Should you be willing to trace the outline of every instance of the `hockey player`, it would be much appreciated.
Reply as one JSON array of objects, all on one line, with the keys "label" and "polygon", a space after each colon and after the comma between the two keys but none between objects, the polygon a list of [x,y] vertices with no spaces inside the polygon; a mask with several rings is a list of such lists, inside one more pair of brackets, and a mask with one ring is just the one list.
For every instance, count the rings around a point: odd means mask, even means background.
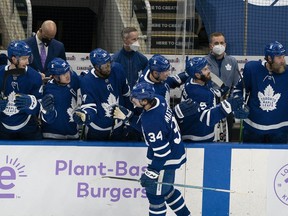
[{"label": "hockey player", "polygon": [[163,96],[166,100],[169,105],[170,103],[170,89],[173,89],[179,87],[183,84],[184,84],[188,77],[185,73],[186,72],[179,73],[178,75],[170,76],[170,68],[171,66],[169,60],[167,59],[163,56],[159,54],[155,54],[149,59],[148,63],[148,67],[144,70],[139,79],[139,82],[145,82],[149,83],[153,85],[156,93]]},{"label": "hockey player", "polygon": [[129,99],[130,89],[123,68],[119,63],[111,62],[110,54],[104,50],[99,48],[94,50],[90,54],[90,60],[93,66],[94,66],[87,74],[80,77],[80,85],[82,97],[82,104],[81,109],[76,112],[73,116],[75,122],[86,125],[85,133],[87,140],[124,140],[128,137],[125,134],[123,121],[114,121],[111,117],[111,108],[115,105],[127,106],[132,109],[132,105]]},{"label": "hockey player", "polygon": [[54,139],[79,139],[78,126],[73,120],[73,115],[77,107],[77,92],[80,87],[79,77],[71,68],[69,64],[64,60],[60,58],[54,58],[48,65],[48,73],[52,78],[44,87],[43,96],[41,104],[43,109],[41,110],[42,130],[43,138]]},{"label": "hockey player", "polygon": [[[185,84],[183,92],[182,100],[192,99],[193,101],[198,103],[200,107],[198,112],[194,115],[185,116],[185,113],[182,118],[177,115],[182,136],[183,140],[189,142],[212,142],[214,139],[214,127],[216,123],[220,120],[224,118],[233,111],[238,118],[242,118],[245,117],[245,112],[242,108],[243,102],[243,98],[230,98],[221,102],[217,107],[215,104],[215,91],[212,87],[210,73],[207,60],[201,57],[194,57],[187,62],[189,66],[186,66],[186,71],[190,77]],[[216,93],[225,94],[225,91],[218,91]]]},{"label": "hockey player", "polygon": [[0,127],[0,139],[27,140],[37,140],[42,138],[41,131],[37,119],[39,112],[40,105],[38,101],[42,96],[40,91],[42,83],[40,74],[28,65],[32,60],[31,48],[23,41],[12,41],[8,46],[7,50],[8,58],[11,64],[0,67],[0,86],[1,90]]},{"label": "hockey player", "polygon": [[287,143],[288,129],[288,117],[287,113],[288,101],[288,84],[287,86],[288,74],[285,58],[286,51],[283,45],[276,41],[266,45],[264,49],[265,61],[250,61],[245,64],[243,75],[243,79],[239,81],[234,92],[236,96],[238,95],[246,97],[246,93],[248,95],[247,104],[250,109],[250,113],[247,119],[244,119],[243,126],[244,126],[243,133],[243,142],[248,143]]},{"label": "hockey player", "polygon": [[[175,172],[180,166],[186,162],[184,144],[182,143],[181,136],[176,120],[171,109],[163,97],[155,94],[155,90],[151,84],[142,81],[134,86],[131,92],[131,99],[134,105],[143,109],[141,116],[139,121],[141,125],[143,135],[148,146],[147,152],[148,166],[146,170],[140,178],[141,184],[146,190],[146,194],[150,204],[149,209],[149,216],[165,216],[167,208],[166,204],[174,211],[176,215],[186,216],[190,215],[190,213],[179,190],[171,186],[155,184],[157,181],[162,182],[174,183]],[[132,112],[122,107],[116,107],[113,115],[115,119],[127,120],[132,117]]]}]

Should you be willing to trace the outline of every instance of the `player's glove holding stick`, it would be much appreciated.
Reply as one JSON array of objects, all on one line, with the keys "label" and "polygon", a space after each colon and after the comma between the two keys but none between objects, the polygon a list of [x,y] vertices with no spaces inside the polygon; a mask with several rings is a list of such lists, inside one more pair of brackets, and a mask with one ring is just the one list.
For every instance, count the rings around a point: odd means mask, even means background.
[{"label": "player's glove holding stick", "polygon": [[157,181],[159,176],[159,172],[156,171],[149,168],[147,168],[143,174],[142,174],[140,179],[140,183],[142,187],[150,187],[154,185]]},{"label": "player's glove holding stick", "polygon": [[80,109],[79,109],[75,111],[73,115],[73,118],[74,122],[78,124],[79,125],[84,125],[82,124],[86,125],[90,123],[91,122],[90,117],[87,113]]}]

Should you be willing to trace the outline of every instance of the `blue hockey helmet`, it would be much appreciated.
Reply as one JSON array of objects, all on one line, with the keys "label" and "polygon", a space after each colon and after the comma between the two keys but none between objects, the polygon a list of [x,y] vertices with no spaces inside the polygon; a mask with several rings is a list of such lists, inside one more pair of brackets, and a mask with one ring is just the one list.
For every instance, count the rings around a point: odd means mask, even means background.
[{"label": "blue hockey helmet", "polygon": [[273,41],[275,42],[270,43],[265,46],[264,53],[266,59],[269,55],[272,59],[273,60],[275,56],[281,56],[286,54],[286,51],[283,45],[277,41]]},{"label": "blue hockey helmet", "polygon": [[150,58],[148,62],[148,66],[150,70],[151,71],[164,72],[168,70],[169,70],[170,66],[170,63],[168,59],[167,59],[163,56],[159,54],[156,54],[154,55]]},{"label": "blue hockey helmet", "polygon": [[130,98],[135,98],[139,100],[146,99],[150,100],[154,98],[155,94],[155,90],[152,84],[150,84],[146,82],[139,82],[141,83],[137,83],[132,89]]},{"label": "blue hockey helmet", "polygon": [[13,56],[17,58],[24,56],[29,56],[29,61],[31,64],[32,60],[32,56],[33,58],[32,52],[30,48],[26,43],[26,42],[20,40],[18,41],[13,41],[9,44],[7,49],[8,59],[11,59]]},{"label": "blue hockey helmet", "polygon": [[105,64],[109,62],[111,62],[111,57],[109,53],[107,51],[100,48],[98,48],[90,52],[90,60],[93,66],[95,66],[95,65],[100,68],[101,66],[101,65]]},{"label": "blue hockey helmet", "polygon": [[186,60],[186,64],[185,68],[186,72],[190,77],[194,77],[196,72],[197,73],[202,74],[201,70],[208,64],[208,61],[203,57],[193,57],[195,58],[187,59]]},{"label": "blue hockey helmet", "polygon": [[49,62],[47,67],[48,69],[48,74],[51,75],[60,75],[64,74],[69,71],[70,71],[70,66],[67,61],[64,60],[60,58],[55,58],[50,62]]}]

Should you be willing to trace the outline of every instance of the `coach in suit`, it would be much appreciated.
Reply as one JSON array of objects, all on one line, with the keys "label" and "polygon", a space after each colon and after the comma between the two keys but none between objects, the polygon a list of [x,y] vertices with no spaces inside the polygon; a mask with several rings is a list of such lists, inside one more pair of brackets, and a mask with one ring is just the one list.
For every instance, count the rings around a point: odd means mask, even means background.
[{"label": "coach in suit", "polygon": [[65,48],[63,43],[55,39],[54,38],[57,32],[57,27],[54,21],[50,20],[45,20],[42,24],[35,35],[25,40],[26,43],[28,44],[32,51],[33,57],[33,62],[29,65],[32,67],[36,70],[41,73],[43,79],[48,76],[47,71],[47,66],[50,61],[56,57],[62,58],[62,59],[66,60]]}]

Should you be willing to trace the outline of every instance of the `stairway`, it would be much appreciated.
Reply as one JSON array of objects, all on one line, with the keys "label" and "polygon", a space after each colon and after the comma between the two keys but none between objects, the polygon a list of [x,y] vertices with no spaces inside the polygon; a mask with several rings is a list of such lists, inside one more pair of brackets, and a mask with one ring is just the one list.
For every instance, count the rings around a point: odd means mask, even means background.
[{"label": "stairway", "polygon": [[[182,43],[183,43],[184,28],[183,25],[185,25],[184,13],[179,13],[181,3],[185,1],[169,0],[150,0],[151,9],[152,13],[152,24],[151,47],[151,53],[153,54],[157,53],[166,54],[181,54],[183,51]],[[185,51],[187,55],[190,52],[194,54],[199,47],[197,31],[201,24],[201,21],[198,15],[194,12],[190,13],[191,14],[186,16]],[[146,34],[147,28],[147,14],[146,10],[145,5],[142,0],[134,0],[134,10],[136,15],[143,34]],[[178,15],[177,12],[177,7],[178,9]]]}]

